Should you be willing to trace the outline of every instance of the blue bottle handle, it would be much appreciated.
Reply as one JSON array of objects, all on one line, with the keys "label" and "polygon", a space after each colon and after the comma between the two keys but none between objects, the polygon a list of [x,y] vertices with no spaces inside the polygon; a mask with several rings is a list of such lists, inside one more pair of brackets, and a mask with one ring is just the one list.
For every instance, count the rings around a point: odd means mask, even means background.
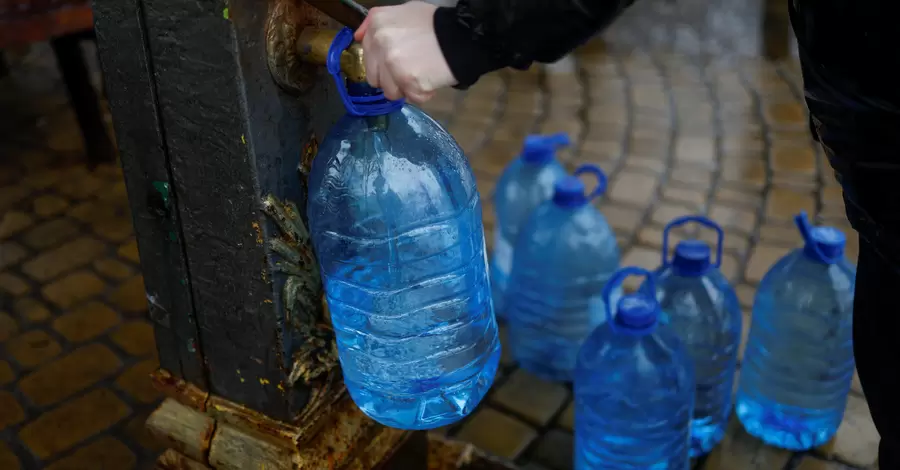
[{"label": "blue bottle handle", "polygon": [[587,199],[591,200],[604,194],[607,188],[607,176],[598,166],[591,164],[586,164],[579,166],[572,175],[577,176],[588,173],[594,176],[597,180],[597,185],[594,190],[594,191],[587,195]]},{"label": "blue bottle handle", "polygon": [[698,215],[690,215],[676,218],[669,222],[665,227],[663,233],[662,260],[662,265],[665,266],[669,264],[669,234],[672,229],[691,222],[700,224],[716,231],[717,235],[716,252],[716,259],[712,266],[718,269],[721,265],[723,254],[723,249],[724,231],[719,225],[712,220],[704,216]]},{"label": "blue bottle handle", "polygon": [[341,98],[349,114],[356,116],[372,116],[385,115],[404,106],[404,100],[388,100],[380,89],[371,96],[351,96],[341,75],[340,60],[342,53],[352,44],[354,33],[352,29],[345,27],[336,35],[329,48],[326,63],[326,68],[333,78]]},{"label": "blue bottle handle", "polygon": [[809,221],[806,211],[802,211],[794,217],[795,224],[796,224],[804,241],[805,245],[811,247],[811,248],[820,261],[827,262],[833,261],[831,258],[821,251],[818,244],[812,238],[812,231],[814,227],[812,225]]},{"label": "blue bottle handle", "polygon": [[618,269],[610,278],[606,283],[601,293],[601,297],[606,307],[607,322],[615,329],[613,320],[614,316],[613,312],[614,307],[611,303],[610,297],[615,288],[620,287],[623,281],[630,276],[645,276],[648,290],[655,296],[656,288],[654,278],[651,272],[642,268],[634,266],[629,266]]}]

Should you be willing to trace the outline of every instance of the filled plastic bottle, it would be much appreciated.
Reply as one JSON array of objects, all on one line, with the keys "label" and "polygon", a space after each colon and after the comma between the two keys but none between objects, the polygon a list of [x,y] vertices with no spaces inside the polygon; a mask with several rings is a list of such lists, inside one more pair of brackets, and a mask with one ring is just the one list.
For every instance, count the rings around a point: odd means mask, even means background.
[{"label": "filled plastic bottle", "polygon": [[845,235],[833,227],[812,227],[803,212],[794,219],[806,244],[802,248],[792,251],[774,264],[762,280],[755,298],[751,328],[741,368],[736,406],[737,415],[747,431],[770,445],[797,451],[810,449],[826,443],[836,432],[842,420],[854,370],[852,343],[852,311],[856,268],[844,258]]},{"label": "filled plastic bottle", "polygon": [[552,197],[555,182],[567,175],[566,171],[556,159],[556,149],[570,145],[569,137],[563,133],[546,136],[533,135],[526,137],[521,155],[506,168],[498,181],[494,196],[494,202],[496,226],[494,232],[493,250],[490,267],[494,307],[498,317],[503,318],[506,312],[505,295],[513,261],[513,247],[521,227],[538,206]]},{"label": "filled plastic bottle", "polygon": [[[616,238],[603,215],[589,202],[603,193],[606,187],[606,176],[594,165],[584,165],[576,170],[573,176],[567,176],[556,182],[552,199],[540,205],[522,228],[515,244],[515,256],[507,295],[510,348],[513,356],[522,368],[546,380],[570,382],[578,349],[583,341],[605,318],[601,292],[608,279],[618,267],[620,258]],[[597,188],[590,194],[586,194],[585,186],[577,176],[585,173],[593,174],[598,180]]]},{"label": "filled plastic bottle", "polygon": [[[575,470],[629,470],[636,469],[671,470],[687,470],[689,466],[690,428],[694,402],[694,374],[692,361],[686,348],[668,326],[659,324],[660,307],[653,296],[641,292],[618,297],[615,312],[609,311],[611,319],[594,331],[585,342],[578,354],[574,385],[575,401]],[[613,305],[612,291],[629,275],[643,275],[652,283],[652,273],[636,267],[626,267],[616,272],[604,289],[605,305]]]},{"label": "filled plastic bottle", "polygon": [[308,216],[315,249],[320,265],[346,385],[355,403],[369,416],[385,425],[405,429],[429,429],[453,423],[470,413],[490,388],[501,356],[497,326],[492,307],[480,200],[469,163],[452,137],[436,122],[416,107],[386,100],[379,91],[361,84],[348,91],[339,73],[339,53],[352,42],[352,31],[345,29],[337,36],[329,58],[329,70],[334,76],[349,113],[334,125],[320,146],[309,176]]},{"label": "filled plastic bottle", "polygon": [[[723,439],[732,408],[732,394],[742,327],[742,313],[736,293],[725,276],[720,271],[724,233],[715,222],[703,216],[684,216],[672,220],[665,228],[663,236],[662,265],[654,274],[653,282],[648,281],[641,287],[647,294],[652,293],[651,284],[655,284],[655,295],[662,309],[661,322],[667,324],[686,346],[692,358],[696,377],[695,404],[691,434],[691,456],[705,455]],[[683,240],[676,245],[673,258],[669,260],[668,246],[670,230],[688,223],[700,224],[717,231],[716,260],[712,262],[712,250],[708,244],[699,240]]]}]

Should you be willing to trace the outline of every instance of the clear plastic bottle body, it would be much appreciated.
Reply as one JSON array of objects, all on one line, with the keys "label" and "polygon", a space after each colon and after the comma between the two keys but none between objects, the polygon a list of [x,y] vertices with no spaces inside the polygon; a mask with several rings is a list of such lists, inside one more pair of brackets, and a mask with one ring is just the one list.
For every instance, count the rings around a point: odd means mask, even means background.
[{"label": "clear plastic bottle body", "polygon": [[805,450],[825,444],[834,435],[842,420],[854,370],[852,338],[852,312],[855,268],[843,258],[831,263],[818,262],[801,247],[775,263],[761,282],[754,302],[752,324],[742,364],[736,406],[737,415],[749,433],[774,446],[792,450]]},{"label": "clear plastic bottle body", "polygon": [[579,351],[574,383],[575,399],[575,470],[624,470],[628,469],[685,470],[689,469],[690,427],[694,396],[694,379],[691,361],[687,351],[675,335],[661,324],[654,333],[638,336],[617,332],[607,323],[591,334]]},{"label": "clear plastic bottle body", "polygon": [[674,267],[670,265],[661,268],[655,273],[656,297],[661,306],[662,312],[660,322],[669,326],[685,345],[693,361],[696,378],[694,418],[692,423],[691,456],[697,456],[707,454],[724,436],[733,405],[732,394],[743,323],[740,305],[734,290],[718,269],[713,268],[701,275],[679,275]]},{"label": "clear plastic bottle body", "polygon": [[506,314],[506,294],[514,256],[514,246],[521,228],[526,222],[535,209],[550,198],[553,192],[554,183],[566,175],[565,169],[554,159],[541,163],[529,163],[520,158],[512,162],[505,170],[497,184],[494,195],[494,204],[496,225],[494,231],[493,249],[490,266],[493,301],[498,317],[504,318]]},{"label": "clear plastic bottle body", "polygon": [[516,253],[507,297],[510,346],[513,356],[520,366],[541,378],[554,381],[571,381],[578,350],[585,338],[599,325],[605,321],[605,307],[601,297],[601,291],[612,274],[619,267],[620,257],[616,239],[604,216],[589,203],[575,208],[561,207],[552,201],[547,201],[536,209],[523,228],[515,246]]},{"label": "clear plastic bottle body", "polygon": [[430,429],[455,422],[470,413],[489,390],[499,362],[500,348],[490,293],[480,199],[469,164],[458,145],[440,125],[418,109],[408,105],[386,115],[370,117],[344,116],[322,142],[310,173],[308,211],[311,231],[322,274],[346,384],[354,401],[369,417],[389,426],[406,429]]}]

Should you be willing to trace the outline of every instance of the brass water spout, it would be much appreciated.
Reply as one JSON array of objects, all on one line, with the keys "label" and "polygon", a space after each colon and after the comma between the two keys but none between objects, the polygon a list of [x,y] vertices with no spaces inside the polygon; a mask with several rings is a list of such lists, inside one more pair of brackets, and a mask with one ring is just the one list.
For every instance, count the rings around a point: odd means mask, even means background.
[{"label": "brass water spout", "polygon": [[[296,49],[299,58],[302,62],[325,66],[329,49],[339,30],[304,28],[297,39]],[[366,82],[366,74],[363,56],[363,50],[361,44],[354,43],[341,54],[340,62],[342,71],[346,78],[352,82],[361,83]]]}]

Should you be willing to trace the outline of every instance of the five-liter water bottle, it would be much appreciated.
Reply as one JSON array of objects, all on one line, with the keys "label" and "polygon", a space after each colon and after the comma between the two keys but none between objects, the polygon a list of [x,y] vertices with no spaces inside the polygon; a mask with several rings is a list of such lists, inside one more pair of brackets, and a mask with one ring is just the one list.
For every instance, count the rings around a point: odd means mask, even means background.
[{"label": "five-liter water bottle", "polygon": [[[667,325],[659,324],[660,306],[652,295],[641,292],[618,297],[615,312],[609,311],[611,319],[594,331],[585,342],[578,355],[574,382],[575,404],[575,470],[624,470],[628,469],[685,470],[689,468],[690,427],[694,401],[694,376],[693,365],[687,349]],[[652,274],[640,268],[626,267],[616,272],[604,289],[606,305],[612,306],[612,292],[628,275],[645,275],[652,287]]]},{"label": "five-liter water bottle", "polygon": [[547,136],[534,135],[526,137],[521,155],[506,168],[498,181],[494,196],[494,206],[496,213],[496,224],[494,235],[493,251],[490,266],[492,288],[495,311],[499,317],[503,318],[506,312],[505,299],[509,275],[512,268],[514,245],[521,227],[536,208],[552,196],[554,184],[568,173],[555,158],[557,148],[568,146],[571,142],[565,133]]},{"label": "five-liter water bottle", "polygon": [[812,227],[803,212],[795,219],[805,243],[803,247],[793,251],[775,263],[761,281],[754,303],[751,329],[741,368],[736,406],[737,415],[748,432],[771,445],[792,450],[805,450],[819,446],[830,440],[841,423],[854,371],[852,344],[852,310],[856,270],[844,257],[845,235],[833,227]]},{"label": "five-liter water bottle", "polygon": [[[620,257],[615,236],[604,217],[590,202],[603,193],[606,187],[606,176],[594,165],[584,165],[576,170],[573,176],[567,176],[556,182],[552,198],[539,206],[522,228],[515,244],[515,254],[507,296],[510,347],[514,358],[522,368],[546,380],[570,381],[578,349],[590,332],[605,319],[601,292],[606,282],[618,267]],[[598,179],[597,188],[589,195],[578,175],[590,173]]]},{"label": "five-liter water bottle", "polygon": [[493,314],[482,221],[482,209],[471,168],[457,143],[439,124],[415,107],[385,100],[380,91],[364,85],[348,90],[340,77],[337,58],[352,40],[352,31],[345,28],[334,42],[328,64],[349,112],[333,126],[319,148],[309,179],[308,214],[313,242],[320,265],[346,385],[355,403],[370,417],[386,425],[404,429],[429,429],[453,423],[471,412],[490,388],[500,357],[497,325]]},{"label": "five-liter water bottle", "polygon": [[[738,299],[731,285],[718,268],[721,264],[724,234],[721,228],[710,219],[700,216],[685,216],[674,219],[666,226],[663,235],[662,265],[654,274],[653,282],[648,281],[642,287],[645,293],[652,294],[651,285],[655,284],[655,294],[663,313],[661,321],[669,326],[686,346],[693,360],[696,378],[694,411],[691,434],[691,456],[699,456],[708,453],[723,438],[732,407],[732,394],[742,327],[742,315]],[[676,245],[673,258],[669,261],[668,246],[670,230],[688,223],[696,223],[715,230],[718,236],[715,263],[709,244],[699,240],[683,240]]]}]

